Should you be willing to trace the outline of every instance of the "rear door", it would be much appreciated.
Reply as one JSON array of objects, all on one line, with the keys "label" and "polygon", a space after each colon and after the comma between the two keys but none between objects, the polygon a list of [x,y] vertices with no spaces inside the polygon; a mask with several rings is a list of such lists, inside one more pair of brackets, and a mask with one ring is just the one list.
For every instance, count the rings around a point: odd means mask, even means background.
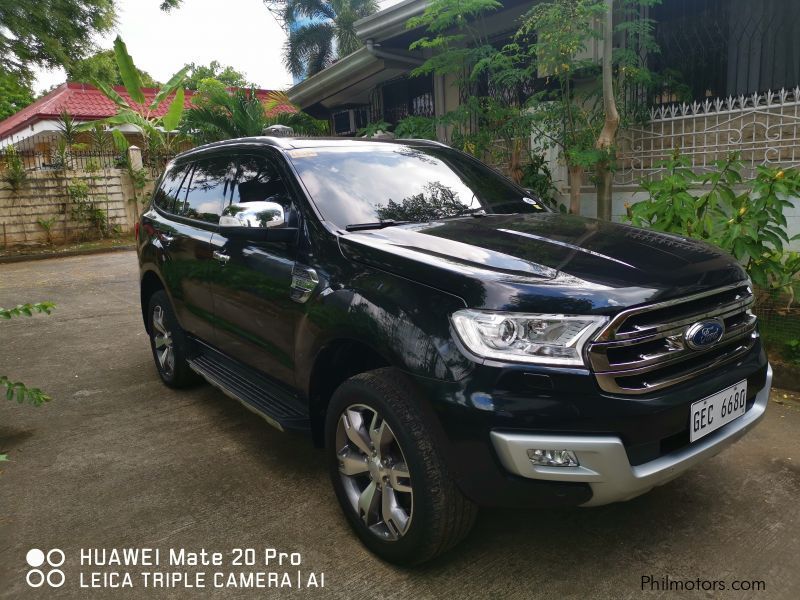
[{"label": "rear door", "polygon": [[156,206],[166,215],[153,223],[164,254],[161,270],[170,293],[179,321],[184,329],[196,336],[209,342],[214,343],[213,302],[210,289],[211,265],[213,258],[211,239],[218,225],[226,193],[230,195],[232,178],[231,161],[224,156],[213,156],[198,159],[181,167],[183,175],[166,176],[160,192],[156,197]]},{"label": "rear door", "polygon": [[[219,348],[228,355],[263,372],[287,386],[294,387],[294,340],[296,324],[302,312],[303,305],[291,300],[291,286],[297,248],[296,243],[278,242],[251,242],[229,239],[217,232],[212,242],[215,252],[226,258],[214,265],[214,302],[216,322],[216,339]],[[247,208],[247,204],[269,202],[278,204],[283,208],[284,226],[296,224],[296,203],[286,183],[288,175],[279,159],[266,151],[262,154],[240,153],[237,158],[237,177],[232,196],[223,210],[230,213]]]}]

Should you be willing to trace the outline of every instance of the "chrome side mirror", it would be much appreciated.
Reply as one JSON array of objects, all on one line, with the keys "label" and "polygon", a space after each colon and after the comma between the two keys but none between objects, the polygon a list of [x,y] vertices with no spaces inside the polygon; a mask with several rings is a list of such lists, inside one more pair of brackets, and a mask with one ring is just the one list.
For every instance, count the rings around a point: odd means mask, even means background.
[{"label": "chrome side mirror", "polygon": [[219,224],[220,228],[231,227],[270,228],[285,226],[286,220],[283,206],[275,202],[263,201],[254,201],[237,204],[232,204],[225,208],[220,218]]}]

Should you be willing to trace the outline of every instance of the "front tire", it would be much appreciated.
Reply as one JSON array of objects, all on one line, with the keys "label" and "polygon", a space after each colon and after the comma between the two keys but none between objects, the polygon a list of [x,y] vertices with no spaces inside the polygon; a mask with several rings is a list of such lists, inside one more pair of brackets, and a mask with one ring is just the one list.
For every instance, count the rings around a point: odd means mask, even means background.
[{"label": "front tire", "polygon": [[178,322],[166,292],[159,290],[150,297],[148,308],[148,325],[151,347],[156,367],[163,382],[169,387],[178,388],[188,387],[198,382],[199,378],[189,366],[187,359],[187,342],[185,333],[180,326]]},{"label": "front tire", "polygon": [[383,368],[354,376],[346,381],[334,392],[326,417],[326,450],[331,479],[338,499],[351,526],[364,544],[374,553],[391,563],[411,565],[430,560],[451,548],[467,535],[474,522],[478,508],[462,494],[455,483],[435,442],[432,430],[410,392],[409,381],[393,368]]}]

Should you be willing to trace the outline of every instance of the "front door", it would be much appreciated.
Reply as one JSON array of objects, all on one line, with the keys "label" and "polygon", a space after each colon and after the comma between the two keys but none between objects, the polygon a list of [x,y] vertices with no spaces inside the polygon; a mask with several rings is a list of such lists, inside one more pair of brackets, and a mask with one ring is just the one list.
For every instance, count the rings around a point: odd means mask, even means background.
[{"label": "front door", "polygon": [[[264,373],[288,387],[294,387],[294,343],[296,326],[303,306],[291,299],[291,287],[297,249],[296,244],[284,242],[251,242],[229,239],[217,232],[212,240],[212,247],[216,256],[221,257],[214,265],[213,289],[217,345],[226,354]],[[276,203],[282,206],[286,225],[294,225],[296,206],[285,180],[286,173],[274,157],[264,154],[243,154],[237,157],[238,169],[232,200],[226,207],[241,208],[249,203],[262,202]]]}]

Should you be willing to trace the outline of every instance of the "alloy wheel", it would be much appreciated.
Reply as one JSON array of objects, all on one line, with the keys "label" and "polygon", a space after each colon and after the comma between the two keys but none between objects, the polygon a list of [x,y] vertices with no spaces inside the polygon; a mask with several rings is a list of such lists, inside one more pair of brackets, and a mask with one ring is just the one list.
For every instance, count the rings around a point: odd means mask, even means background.
[{"label": "alloy wheel", "polygon": [[408,531],[413,513],[413,494],[409,469],[398,441],[386,420],[373,408],[356,403],[344,410],[339,419],[336,434],[336,448],[340,475],[345,492],[355,512],[370,531],[380,538],[389,541],[396,541]]},{"label": "alloy wheel", "polygon": [[156,306],[153,311],[152,323],[154,330],[152,334],[155,351],[156,356],[163,373],[167,376],[171,376],[174,372],[175,366],[175,358],[173,340],[171,331],[167,327],[165,316],[165,312],[161,306]]}]

